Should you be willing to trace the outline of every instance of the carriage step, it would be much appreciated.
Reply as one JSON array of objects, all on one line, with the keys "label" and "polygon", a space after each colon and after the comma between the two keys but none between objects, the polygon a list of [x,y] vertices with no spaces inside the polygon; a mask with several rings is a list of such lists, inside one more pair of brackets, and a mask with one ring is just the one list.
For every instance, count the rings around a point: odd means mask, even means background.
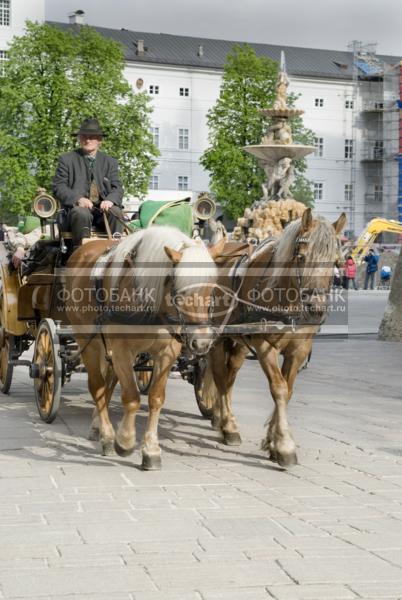
[{"label": "carriage step", "polygon": [[9,360],[8,363],[11,366],[26,366],[30,367],[32,363],[28,360],[23,360],[11,359],[13,360]]}]

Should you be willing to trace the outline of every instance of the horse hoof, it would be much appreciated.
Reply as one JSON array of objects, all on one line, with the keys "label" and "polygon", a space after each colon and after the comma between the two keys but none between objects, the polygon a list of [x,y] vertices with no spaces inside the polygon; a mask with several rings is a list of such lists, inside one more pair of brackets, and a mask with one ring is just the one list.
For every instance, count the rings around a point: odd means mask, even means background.
[{"label": "horse hoof", "polygon": [[152,470],[160,470],[162,465],[161,460],[161,456],[159,455],[155,455],[151,456],[149,455],[143,454],[142,460],[142,464],[141,466],[143,470],[151,471]]},{"label": "horse hoof", "polygon": [[100,434],[99,429],[91,428],[88,435],[88,440],[91,441],[99,441]]},{"label": "horse hoof", "polygon": [[109,439],[110,440],[106,440],[102,441],[102,455],[105,456],[115,456],[114,441]]},{"label": "horse hoof", "polygon": [[294,466],[298,464],[297,456],[295,452],[288,454],[281,454],[277,453],[276,457],[276,461],[280,466],[285,468]]},{"label": "horse hoof", "polygon": [[117,454],[122,457],[126,457],[131,455],[134,452],[135,446],[132,447],[127,449],[122,447],[115,438],[114,445],[114,449]]},{"label": "horse hoof", "polygon": [[240,434],[237,432],[224,432],[224,444],[231,446],[240,446],[242,442]]}]

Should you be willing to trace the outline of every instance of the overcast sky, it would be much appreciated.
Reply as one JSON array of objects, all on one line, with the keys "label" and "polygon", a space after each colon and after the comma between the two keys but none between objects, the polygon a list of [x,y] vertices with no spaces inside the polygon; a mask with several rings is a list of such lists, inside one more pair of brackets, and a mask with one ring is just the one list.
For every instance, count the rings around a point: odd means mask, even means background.
[{"label": "overcast sky", "polygon": [[85,10],[87,24],[119,29],[124,27],[135,31],[166,33],[244,41],[345,50],[350,41],[377,42],[377,52],[381,54],[391,54],[402,56],[402,0],[46,0],[46,20],[68,21],[67,14],[78,9]]}]

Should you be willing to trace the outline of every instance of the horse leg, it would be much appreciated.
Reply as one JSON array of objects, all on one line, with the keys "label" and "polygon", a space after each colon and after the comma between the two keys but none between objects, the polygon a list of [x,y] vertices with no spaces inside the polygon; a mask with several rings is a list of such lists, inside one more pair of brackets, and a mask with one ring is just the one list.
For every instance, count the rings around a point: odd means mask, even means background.
[{"label": "horse leg", "polygon": [[[113,371],[113,367],[109,365],[106,378],[106,382],[105,397],[107,405],[109,408],[110,400],[117,382],[117,378]],[[100,427],[98,411],[96,405],[92,414],[92,419],[88,436],[88,440],[93,441],[98,441],[100,437]]]},{"label": "horse leg", "polygon": [[305,340],[296,342],[297,346],[293,346],[292,342],[283,352],[284,359],[281,370],[283,376],[287,382],[288,386],[288,403],[292,397],[294,384],[296,377],[299,372],[301,367],[308,357],[311,351],[313,339],[311,338]]},{"label": "horse leg", "polygon": [[243,363],[248,350],[242,344],[236,344],[231,340],[226,340],[218,345],[212,350],[210,362],[217,390],[218,402],[214,402],[214,409],[212,421],[212,425],[214,429],[221,429],[223,436],[224,444],[236,446],[241,445],[241,438],[235,418],[232,409],[232,392],[234,383],[238,372]]},{"label": "horse leg", "polygon": [[287,418],[287,406],[289,395],[288,385],[279,367],[279,352],[265,340],[255,336],[252,344],[256,350],[260,364],[266,375],[269,383],[270,389],[275,405],[275,409],[269,424],[266,437],[262,444],[262,449],[269,451],[271,460],[278,462],[280,466],[289,466],[297,464],[296,446],[293,438]]},{"label": "horse leg", "polygon": [[135,447],[136,441],[135,422],[137,413],[140,406],[140,395],[135,378],[133,367],[135,360],[136,353],[127,353],[127,344],[120,340],[114,342],[112,351],[114,368],[115,372],[120,384],[121,390],[121,399],[123,407],[123,417],[118,426],[115,438],[114,447],[118,455],[123,456],[127,456],[133,453]]},{"label": "horse leg", "polygon": [[157,360],[154,365],[154,372],[148,398],[149,411],[146,428],[142,444],[142,468],[145,470],[157,470],[161,469],[161,451],[158,438],[158,427],[160,412],[165,400],[165,393],[168,376],[171,368],[179,354],[181,349],[181,344],[174,339],[170,344],[160,352]]},{"label": "horse leg", "polygon": [[103,371],[106,371],[102,355],[103,348],[99,348],[99,343],[96,342],[86,349],[82,356],[88,373],[88,388],[95,402],[97,415],[99,426],[99,437],[102,449],[102,454],[106,456],[114,454],[113,446],[114,444],[114,429],[109,417],[108,405],[110,398],[109,384],[107,380],[107,373],[102,373],[102,366],[104,367]]}]

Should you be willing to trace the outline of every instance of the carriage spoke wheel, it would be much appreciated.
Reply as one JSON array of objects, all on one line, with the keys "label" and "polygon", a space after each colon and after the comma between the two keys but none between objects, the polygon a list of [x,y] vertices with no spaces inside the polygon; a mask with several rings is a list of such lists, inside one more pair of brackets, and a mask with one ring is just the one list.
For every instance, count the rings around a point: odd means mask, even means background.
[{"label": "carriage spoke wheel", "polygon": [[5,328],[2,297],[0,295],[0,391],[5,394],[8,394],[11,385],[13,373],[13,366],[9,364],[9,360],[11,357],[11,352],[14,345],[14,339],[12,335],[8,334]]},{"label": "carriage spoke wheel", "polygon": [[202,358],[194,365],[193,379],[194,391],[196,399],[197,404],[201,414],[204,418],[211,419],[213,415],[213,409],[212,405],[211,400],[203,397],[204,387],[204,376],[207,365],[207,361]]},{"label": "carriage spoke wheel", "polygon": [[[134,371],[138,387],[141,394],[146,395],[148,392],[151,384],[153,373],[154,361],[149,354],[145,353],[140,353],[137,357],[134,367]],[[142,371],[136,370],[136,366],[149,368],[151,370]]]},{"label": "carriage spoke wheel", "polygon": [[39,325],[36,338],[33,361],[35,398],[40,417],[45,422],[50,423],[55,419],[60,405],[61,395],[61,388],[62,366],[61,359],[59,355],[59,342],[54,322],[50,319],[44,319]]},{"label": "carriage spoke wheel", "polygon": [[1,323],[0,326],[0,391],[4,394],[8,394],[10,389],[12,380],[13,372],[13,365],[8,364],[11,357],[11,351],[14,343],[13,336],[9,335],[5,330]]}]

